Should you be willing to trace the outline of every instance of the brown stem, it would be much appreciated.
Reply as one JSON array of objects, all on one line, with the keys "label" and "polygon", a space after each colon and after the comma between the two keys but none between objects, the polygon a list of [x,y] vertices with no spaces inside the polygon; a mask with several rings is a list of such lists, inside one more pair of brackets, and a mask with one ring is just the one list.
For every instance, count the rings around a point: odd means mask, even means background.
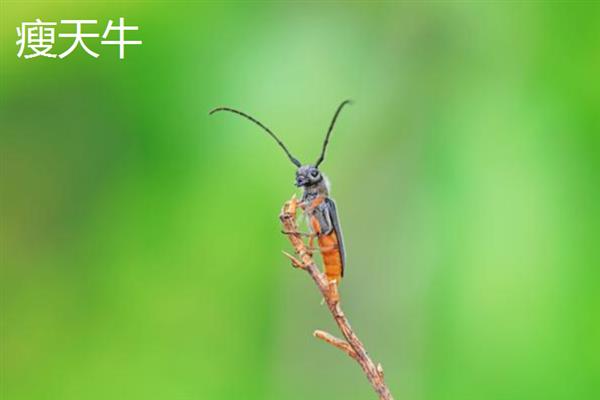
[{"label": "brown stem", "polygon": [[[346,341],[337,338],[323,331],[315,331],[315,336],[344,351],[357,361],[377,394],[380,400],[394,400],[384,381],[384,376],[381,364],[375,364],[368,354],[363,344],[358,338],[354,332],[340,305],[339,295],[334,283],[330,283],[314,262],[312,257],[300,235],[287,234],[298,258],[288,255],[294,266],[307,271],[319,289],[334,319]],[[297,201],[293,196],[292,199],[284,204],[280,217],[285,232],[298,232],[296,221]]]}]

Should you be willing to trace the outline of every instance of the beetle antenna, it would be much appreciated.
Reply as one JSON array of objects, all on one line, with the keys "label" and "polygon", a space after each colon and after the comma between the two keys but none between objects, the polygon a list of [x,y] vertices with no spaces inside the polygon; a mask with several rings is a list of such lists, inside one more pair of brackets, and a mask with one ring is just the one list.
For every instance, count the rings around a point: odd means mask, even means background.
[{"label": "beetle antenna", "polygon": [[343,107],[348,104],[352,104],[352,100],[344,100],[338,107],[334,115],[326,135],[323,145],[322,151],[320,156],[316,162],[314,167],[318,167],[324,160],[325,155],[327,146],[328,146],[330,135],[334,127],[336,121]]},{"label": "beetle antenna", "polygon": [[292,156],[292,155],[280,139],[267,127],[259,121],[247,114],[238,110],[226,107],[219,107],[210,111],[209,115],[219,111],[228,111],[242,116],[259,126],[267,132],[278,144],[282,148],[289,158],[293,164],[300,168],[301,164],[299,160]]}]

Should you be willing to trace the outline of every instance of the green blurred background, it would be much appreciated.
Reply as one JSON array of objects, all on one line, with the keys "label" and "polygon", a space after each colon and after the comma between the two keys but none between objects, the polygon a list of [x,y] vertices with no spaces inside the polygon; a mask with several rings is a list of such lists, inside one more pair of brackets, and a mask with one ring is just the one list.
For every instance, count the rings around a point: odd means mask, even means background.
[{"label": "green blurred background", "polygon": [[[346,311],[372,356],[383,364],[389,386],[397,399],[599,399],[600,369],[598,183],[600,92],[600,8],[597,3],[444,3],[331,3],[57,2],[1,2],[1,359],[1,398],[6,399],[366,399],[375,398],[359,367],[344,354],[310,337],[315,328],[337,332],[310,279],[289,266],[279,250],[290,249],[277,220],[279,207],[294,191],[294,169],[272,140],[250,123],[230,114],[206,116],[210,108],[224,104],[248,111],[274,129],[303,162],[314,161],[335,108],[347,96],[356,101],[340,117],[323,169],[331,179],[343,226],[348,256],[347,274],[341,289]],[[125,61],[118,60],[118,48],[85,41],[102,56],[96,60],[79,50],[62,60],[17,59],[16,26],[32,20],[98,19],[100,34],[107,20],[121,17],[141,28],[125,38],[144,40],[143,46],[127,46]],[[71,44],[60,38],[55,49],[63,50]]]}]

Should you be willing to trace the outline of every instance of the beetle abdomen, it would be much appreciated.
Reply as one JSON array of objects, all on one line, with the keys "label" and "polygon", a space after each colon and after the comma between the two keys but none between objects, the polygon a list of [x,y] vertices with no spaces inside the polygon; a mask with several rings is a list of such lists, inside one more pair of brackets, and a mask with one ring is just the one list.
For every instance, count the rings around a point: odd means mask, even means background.
[{"label": "beetle abdomen", "polygon": [[341,255],[340,253],[338,239],[335,231],[333,231],[329,234],[320,236],[318,240],[319,246],[321,250],[321,254],[323,261],[325,273],[330,282],[334,280],[339,281],[343,274],[343,267]]},{"label": "beetle abdomen", "polygon": [[312,216],[311,222],[314,232],[318,234],[318,242],[324,266],[324,270],[325,274],[330,281],[334,280],[339,281],[343,275],[343,262],[339,244],[338,237],[335,230],[333,229],[327,234],[322,234],[321,231],[318,219]]}]

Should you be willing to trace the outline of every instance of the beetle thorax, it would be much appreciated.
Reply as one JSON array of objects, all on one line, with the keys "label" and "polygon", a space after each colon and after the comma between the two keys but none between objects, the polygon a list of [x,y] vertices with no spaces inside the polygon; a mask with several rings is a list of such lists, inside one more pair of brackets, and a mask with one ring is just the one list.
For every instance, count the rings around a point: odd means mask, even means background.
[{"label": "beetle thorax", "polygon": [[329,197],[329,187],[327,179],[323,175],[323,179],[319,182],[313,185],[304,186],[304,190],[302,198],[304,202],[310,202],[320,196],[325,197]]},{"label": "beetle thorax", "polygon": [[308,186],[304,186],[304,192],[306,195],[310,195],[314,196],[321,195],[327,196],[328,194],[328,188],[325,179],[324,179],[318,183],[317,184]]}]

